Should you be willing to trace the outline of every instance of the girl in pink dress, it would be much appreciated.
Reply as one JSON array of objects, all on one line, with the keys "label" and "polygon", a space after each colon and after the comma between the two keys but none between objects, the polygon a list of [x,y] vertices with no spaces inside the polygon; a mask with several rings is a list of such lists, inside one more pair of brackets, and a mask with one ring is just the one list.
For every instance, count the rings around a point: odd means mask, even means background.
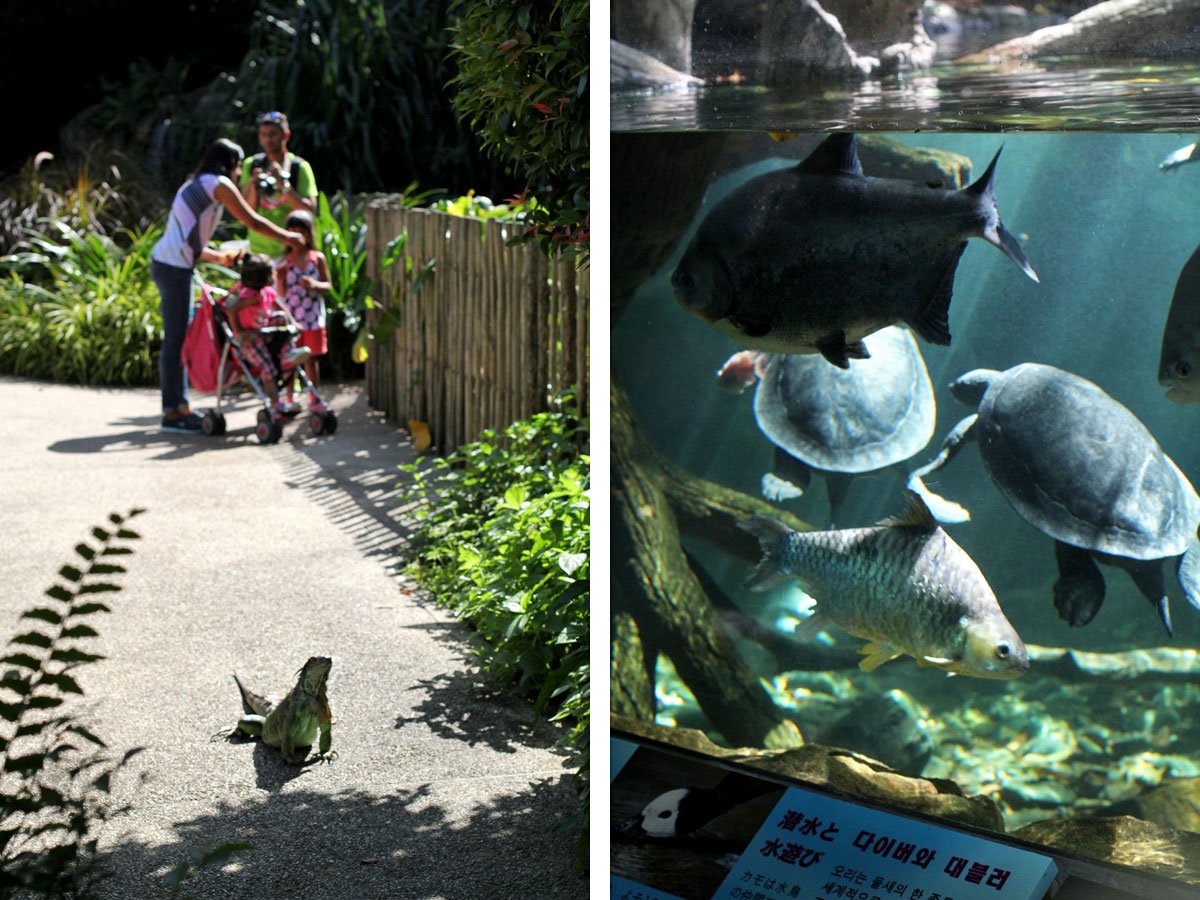
[{"label": "girl in pink dress", "polygon": [[[326,309],[324,296],[331,288],[325,255],[314,248],[314,222],[310,213],[300,210],[289,214],[287,228],[301,235],[306,243],[303,247],[294,248],[277,262],[276,275],[277,290],[283,303],[301,329],[298,345],[309,349],[312,357],[304,364],[306,372],[315,389],[319,383],[319,368],[317,358],[327,352]],[[299,406],[292,399],[292,385],[288,384],[287,404],[291,410],[298,411]],[[310,400],[310,409],[324,411],[313,396]]]}]

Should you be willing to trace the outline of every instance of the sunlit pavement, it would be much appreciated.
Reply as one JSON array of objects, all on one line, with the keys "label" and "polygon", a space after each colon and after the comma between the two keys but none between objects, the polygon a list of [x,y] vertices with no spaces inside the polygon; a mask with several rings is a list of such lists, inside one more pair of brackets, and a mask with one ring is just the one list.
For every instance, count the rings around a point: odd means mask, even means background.
[{"label": "sunlit pavement", "polygon": [[[116,781],[116,795],[133,809],[107,826],[100,844],[112,876],[100,893],[112,897],[166,896],[162,875],[194,849],[243,840],[256,848],[187,881],[185,894],[195,897],[447,898],[586,897],[587,884],[573,873],[574,833],[552,829],[577,803],[548,724],[534,724],[531,707],[494,690],[470,666],[469,631],[423,599],[399,572],[405,557],[405,530],[394,487],[414,456],[406,435],[368,409],[361,385],[332,386],[326,391],[340,419],[336,435],[314,436],[302,418],[290,424],[278,445],[260,446],[253,434],[255,407],[247,397],[233,406],[222,438],[158,433],[158,391],[91,389],[0,378],[0,527],[5,537],[0,555],[0,621],[15,635],[21,610],[34,605],[82,540],[112,512],[147,509],[131,524],[141,535],[108,615],[91,617],[101,636],[88,643],[107,660],[78,670],[88,722],[116,752],[143,746]],[[331,654],[334,763],[290,767],[262,744],[211,738],[234,723],[242,710],[232,672],[259,693],[285,694],[304,660],[317,653]]]}]

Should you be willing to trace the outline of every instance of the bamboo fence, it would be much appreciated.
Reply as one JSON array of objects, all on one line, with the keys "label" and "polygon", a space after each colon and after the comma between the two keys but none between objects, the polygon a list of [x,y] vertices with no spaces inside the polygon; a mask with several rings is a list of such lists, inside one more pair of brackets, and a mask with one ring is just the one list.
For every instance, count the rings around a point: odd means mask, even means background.
[{"label": "bamboo fence", "polygon": [[[384,345],[371,342],[367,364],[368,401],[394,421],[420,420],[428,424],[434,446],[445,454],[477,438],[484,428],[500,430],[512,422],[549,409],[554,396],[574,386],[580,417],[588,415],[588,271],[569,260],[552,260],[532,245],[507,246],[504,241],[513,235],[514,224],[466,218],[429,210],[405,209],[397,198],[378,198],[367,205],[368,265],[380,299],[401,316],[402,324]],[[407,231],[406,255],[413,261],[411,274],[401,262],[380,271],[387,243]],[[414,293],[409,290],[416,272],[431,258],[437,269]],[[370,313],[372,326],[379,320],[379,311]]]}]

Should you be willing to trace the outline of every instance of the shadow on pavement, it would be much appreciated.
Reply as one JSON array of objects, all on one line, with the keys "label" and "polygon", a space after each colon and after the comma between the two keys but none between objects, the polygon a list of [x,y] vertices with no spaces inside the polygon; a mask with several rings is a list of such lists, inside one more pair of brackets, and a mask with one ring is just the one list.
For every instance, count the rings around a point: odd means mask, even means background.
[{"label": "shadow on pavement", "polygon": [[285,484],[308,494],[313,501],[325,509],[331,521],[351,536],[363,554],[380,562],[391,576],[398,575],[405,564],[410,532],[404,520],[407,510],[399,504],[397,484],[406,477],[397,467],[416,458],[408,436],[367,405],[365,389],[356,385],[341,387],[331,400],[339,419],[337,434],[316,436],[301,427],[287,443],[295,452],[285,463]]},{"label": "shadow on pavement", "polygon": [[186,458],[201,452],[236,449],[249,444],[258,445],[254,432],[254,419],[251,412],[258,404],[251,398],[243,398],[225,406],[240,424],[245,419],[245,427],[233,427],[223,436],[213,437],[197,434],[164,433],[159,431],[160,415],[119,418],[112,425],[131,429],[120,433],[81,437],[57,441],[47,446],[51,452],[67,454],[86,454],[163,448],[162,452],[151,458],[162,462]]},{"label": "shadow on pavement", "polygon": [[572,853],[562,851],[576,842],[577,833],[559,825],[579,804],[569,776],[537,781],[469,811],[446,809],[428,786],[397,790],[384,797],[349,791],[331,796],[307,790],[291,791],[223,803],[218,811],[176,824],[172,842],[154,845],[137,842],[120,843],[101,855],[101,863],[114,875],[98,893],[111,898],[141,898],[167,895],[161,875],[187,857],[188,850],[238,841],[253,844],[255,850],[235,855],[223,869],[202,871],[185,883],[183,894],[195,898],[240,897],[401,898],[512,898],[549,897],[574,900],[588,897],[587,879],[570,870]]},{"label": "shadow on pavement", "polygon": [[555,726],[534,716],[532,703],[509,692],[486,683],[484,675],[469,671],[456,671],[417,682],[406,690],[424,692],[425,696],[414,708],[415,715],[410,719],[398,716],[394,727],[400,729],[410,722],[421,722],[439,737],[473,746],[482,744],[497,752],[513,753],[532,745],[552,746],[558,734]]}]

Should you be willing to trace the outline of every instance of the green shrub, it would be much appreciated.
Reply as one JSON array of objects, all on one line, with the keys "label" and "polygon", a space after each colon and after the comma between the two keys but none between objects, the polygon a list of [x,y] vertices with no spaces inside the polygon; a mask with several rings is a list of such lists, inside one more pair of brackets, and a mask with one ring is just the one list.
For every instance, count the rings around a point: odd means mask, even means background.
[{"label": "green shrub", "polygon": [[41,222],[45,235],[29,233],[22,250],[0,259],[0,271],[8,274],[0,284],[0,372],[85,385],[149,385],[157,382],[157,360],[162,328],[158,293],[149,277],[150,253],[162,230],[154,227],[110,237],[98,231],[80,231],[62,221]]},{"label": "green shrub", "polygon": [[589,185],[588,0],[558,0],[554,3],[533,3],[526,0],[462,0],[454,33],[453,54],[459,69],[451,84],[455,87],[454,106],[481,138],[488,153],[509,163],[537,202],[527,234],[552,250],[586,250],[588,235]]},{"label": "green shrub", "polygon": [[429,465],[404,466],[414,480],[401,488],[403,502],[417,504],[416,562],[409,569],[439,604],[448,606],[476,630],[480,640],[476,652],[484,669],[536,698],[536,710],[567,726],[566,744],[584,753],[588,726],[589,458],[579,447],[586,439],[586,423],[577,423],[567,402],[557,411],[538,414],[508,427],[501,435],[485,430],[480,439]]},{"label": "green shrub", "polygon": [[25,892],[54,897],[85,895],[98,878],[94,865],[98,827],[123,810],[112,806],[111,779],[138,749],[132,749],[118,759],[67,707],[69,697],[84,694],[74,675],[80,667],[105,658],[84,650],[81,642],[99,635],[86,621],[98,614],[112,611],[99,597],[122,589],[111,578],[127,571],[117,560],[133,552],[127,544],[140,536],[125,527],[127,520],[143,511],[134,509],[127,516],[111,515],[105,526],[92,529],[93,542],[81,542],[74,547],[77,559],[59,569],[60,581],[44,592],[50,601],[31,607],[20,616],[26,630],[12,638],[0,663],[7,667],[0,681],[0,827],[0,897]]}]

